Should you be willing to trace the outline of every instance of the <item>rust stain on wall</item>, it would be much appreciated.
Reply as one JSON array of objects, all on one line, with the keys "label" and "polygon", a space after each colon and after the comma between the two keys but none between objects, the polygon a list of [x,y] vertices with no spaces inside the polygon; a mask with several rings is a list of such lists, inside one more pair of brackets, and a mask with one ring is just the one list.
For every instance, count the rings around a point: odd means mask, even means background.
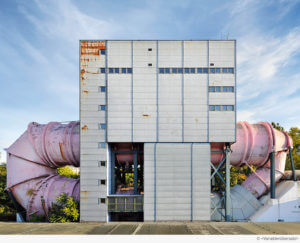
[{"label": "rust stain on wall", "polygon": [[63,150],[63,146],[62,148],[63,144],[61,143],[59,143],[60,151],[62,157],[64,161],[67,161],[67,158],[66,160]]},{"label": "rust stain on wall", "polygon": [[84,132],[84,130],[88,130],[88,129],[87,125],[85,125],[81,128]]},{"label": "rust stain on wall", "polygon": [[84,55],[95,55],[99,56],[100,55],[99,51],[102,49],[106,49],[105,45],[105,41],[81,41],[81,56]]},{"label": "rust stain on wall", "polygon": [[83,93],[88,94],[90,92],[87,90],[83,90]]}]

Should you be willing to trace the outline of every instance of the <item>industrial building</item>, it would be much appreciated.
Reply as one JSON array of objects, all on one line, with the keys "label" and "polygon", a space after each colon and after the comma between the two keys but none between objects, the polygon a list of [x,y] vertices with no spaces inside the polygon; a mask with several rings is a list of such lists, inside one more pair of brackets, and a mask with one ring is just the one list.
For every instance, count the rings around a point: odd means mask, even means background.
[{"label": "industrial building", "polygon": [[80,41],[80,121],[81,125],[80,142],[80,151],[81,173],[80,183],[81,221],[139,220],[150,221],[183,220],[210,220],[210,180],[211,142],[234,143],[236,138],[236,44],[234,40],[169,40],[104,40],[98,41]]}]

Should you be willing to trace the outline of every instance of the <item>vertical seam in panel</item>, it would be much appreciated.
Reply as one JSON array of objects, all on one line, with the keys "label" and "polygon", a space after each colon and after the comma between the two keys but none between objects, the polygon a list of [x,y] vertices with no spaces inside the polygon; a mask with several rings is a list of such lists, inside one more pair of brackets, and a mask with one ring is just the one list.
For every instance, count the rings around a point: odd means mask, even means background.
[{"label": "vertical seam in panel", "polygon": [[106,52],[105,59],[105,85],[106,89],[105,96],[106,107],[105,112],[105,121],[106,125],[105,134],[105,141],[107,144],[108,140],[108,72],[108,52],[107,39],[105,42],[105,54]]},{"label": "vertical seam in panel", "polygon": [[237,115],[237,106],[236,99],[237,93],[236,89],[237,91],[236,78],[237,73],[236,66],[236,39],[234,42],[234,64],[235,80],[235,85],[234,89],[235,95],[235,103],[234,107],[235,115],[235,141],[236,143],[236,131]]},{"label": "vertical seam in panel", "polygon": [[154,143],[154,221],[156,221],[156,147],[157,143]]},{"label": "vertical seam in panel", "polygon": [[156,106],[157,110],[156,125],[156,142],[160,141],[159,140],[159,105],[158,100],[159,96],[158,98],[159,81],[159,77],[158,73],[159,69],[158,64],[159,66],[158,59],[158,41],[156,41]]},{"label": "vertical seam in panel", "polygon": [[190,171],[191,175],[191,221],[193,221],[193,143],[191,143],[191,173]]},{"label": "vertical seam in panel", "polygon": [[207,142],[209,142],[210,141],[209,136],[209,39],[207,42],[207,67],[208,71],[207,76]]},{"label": "vertical seam in panel", "polygon": [[131,66],[132,70],[131,75],[131,140],[133,143],[133,41],[131,41]]},{"label": "vertical seam in panel", "polygon": [[[184,73],[182,70],[182,85],[181,83],[182,89],[182,142],[184,142]],[[182,48],[182,68],[184,68],[184,41],[181,42]]]},{"label": "vertical seam in panel", "polygon": [[[79,128],[81,128],[81,61],[80,63],[81,55],[81,41],[79,41],[79,92],[79,108],[80,106],[79,113],[79,124],[80,124]],[[80,141],[79,148],[79,152],[81,158],[81,129],[79,129],[79,143]],[[82,183],[81,180],[83,179],[80,179],[79,188],[79,192],[81,195],[81,187]],[[79,209],[80,215],[82,215],[81,211],[82,207],[82,204],[79,205],[81,205]],[[81,222],[81,217],[79,219]],[[80,200],[80,196],[79,194],[79,198]],[[80,178],[82,178],[81,176]]]}]

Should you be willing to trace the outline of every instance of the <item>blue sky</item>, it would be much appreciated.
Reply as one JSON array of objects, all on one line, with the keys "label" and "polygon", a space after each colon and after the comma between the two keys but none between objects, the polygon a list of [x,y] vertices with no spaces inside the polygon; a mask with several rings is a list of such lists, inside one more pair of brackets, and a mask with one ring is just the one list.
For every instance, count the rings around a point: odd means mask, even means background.
[{"label": "blue sky", "polygon": [[1,161],[5,160],[5,154],[3,150],[15,141],[26,129],[29,122],[34,121],[41,123],[52,121],[66,121],[79,120],[79,39],[223,39],[228,37],[237,40],[237,120],[246,120],[252,123],[262,121],[277,121],[287,129],[293,126],[300,126],[300,0],[234,0],[230,1],[216,0],[191,0],[179,1],[135,0],[130,1],[112,0],[103,1],[99,0],[40,0],[1,0],[0,17],[0,149],[2,155]]}]

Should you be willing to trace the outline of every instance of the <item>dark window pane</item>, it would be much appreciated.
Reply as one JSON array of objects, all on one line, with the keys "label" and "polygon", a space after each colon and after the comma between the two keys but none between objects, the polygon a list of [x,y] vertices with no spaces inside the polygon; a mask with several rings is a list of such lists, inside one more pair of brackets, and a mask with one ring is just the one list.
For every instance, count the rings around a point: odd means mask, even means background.
[{"label": "dark window pane", "polygon": [[104,105],[100,105],[100,110],[106,110],[106,106]]},{"label": "dark window pane", "polygon": [[200,73],[202,73],[202,68],[197,68],[197,72]]},{"label": "dark window pane", "polygon": [[223,107],[222,105],[222,110],[225,111],[227,110],[227,106],[225,104]]},{"label": "dark window pane", "polygon": [[215,87],[214,86],[210,86],[209,88],[209,92],[215,92]]},{"label": "dark window pane", "polygon": [[159,73],[163,73],[162,74],[164,73],[164,68],[159,68]]},{"label": "dark window pane", "polygon": [[170,68],[165,68],[165,73],[170,73]]},{"label": "dark window pane", "polygon": [[234,92],[234,87],[230,86],[232,87],[228,87],[228,92]]},{"label": "dark window pane", "polygon": [[115,73],[119,73],[119,68],[115,68]]},{"label": "dark window pane", "polygon": [[132,68],[127,68],[127,73],[132,73]]},{"label": "dark window pane", "polygon": [[220,73],[220,68],[216,68],[216,73]]},{"label": "dark window pane", "polygon": [[105,50],[103,49],[101,49],[101,55],[105,55]]},{"label": "dark window pane", "polygon": [[215,68],[210,68],[210,73],[215,73]]},{"label": "dark window pane", "polygon": [[234,109],[235,108],[231,105],[227,106],[227,108],[228,111],[233,111]]},{"label": "dark window pane", "polygon": [[152,51],[152,48],[148,48],[148,51]]},{"label": "dark window pane", "polygon": [[105,68],[101,68],[101,73],[105,73],[106,71],[106,69]]},{"label": "dark window pane", "polygon": [[234,73],[234,72],[233,68],[228,68],[228,72],[230,73]]},{"label": "dark window pane", "polygon": [[195,73],[195,68],[192,68],[190,69],[191,73]]},{"label": "dark window pane", "polygon": [[106,129],[106,124],[100,124],[100,128],[102,129]]},{"label": "dark window pane", "polygon": [[183,68],[178,68],[178,73],[183,73]]},{"label": "dark window pane", "polygon": [[215,89],[216,92],[221,92],[221,87],[220,86],[216,86]]},{"label": "dark window pane", "polygon": [[126,73],[126,68],[122,68],[122,73]]},{"label": "dark window pane", "polygon": [[208,68],[203,68],[203,73],[208,73]]},{"label": "dark window pane", "polygon": [[184,68],[184,72],[186,73],[190,73],[190,69],[188,68]]},{"label": "dark window pane", "polygon": [[106,87],[105,86],[101,86],[100,89],[101,92],[106,92]]},{"label": "dark window pane", "polygon": [[221,108],[220,105],[216,105],[215,108],[216,111],[220,111]]},{"label": "dark window pane", "polygon": [[109,68],[109,73],[113,73],[114,69],[113,68]]},{"label": "dark window pane", "polygon": [[210,111],[214,111],[215,110],[215,106],[214,105],[210,105],[209,108]]},{"label": "dark window pane", "polygon": [[227,68],[222,68],[222,73],[227,73]]},{"label": "dark window pane", "polygon": [[224,86],[222,89],[223,92],[228,92],[228,87]]},{"label": "dark window pane", "polygon": [[172,73],[177,73],[177,68],[172,68]]}]

